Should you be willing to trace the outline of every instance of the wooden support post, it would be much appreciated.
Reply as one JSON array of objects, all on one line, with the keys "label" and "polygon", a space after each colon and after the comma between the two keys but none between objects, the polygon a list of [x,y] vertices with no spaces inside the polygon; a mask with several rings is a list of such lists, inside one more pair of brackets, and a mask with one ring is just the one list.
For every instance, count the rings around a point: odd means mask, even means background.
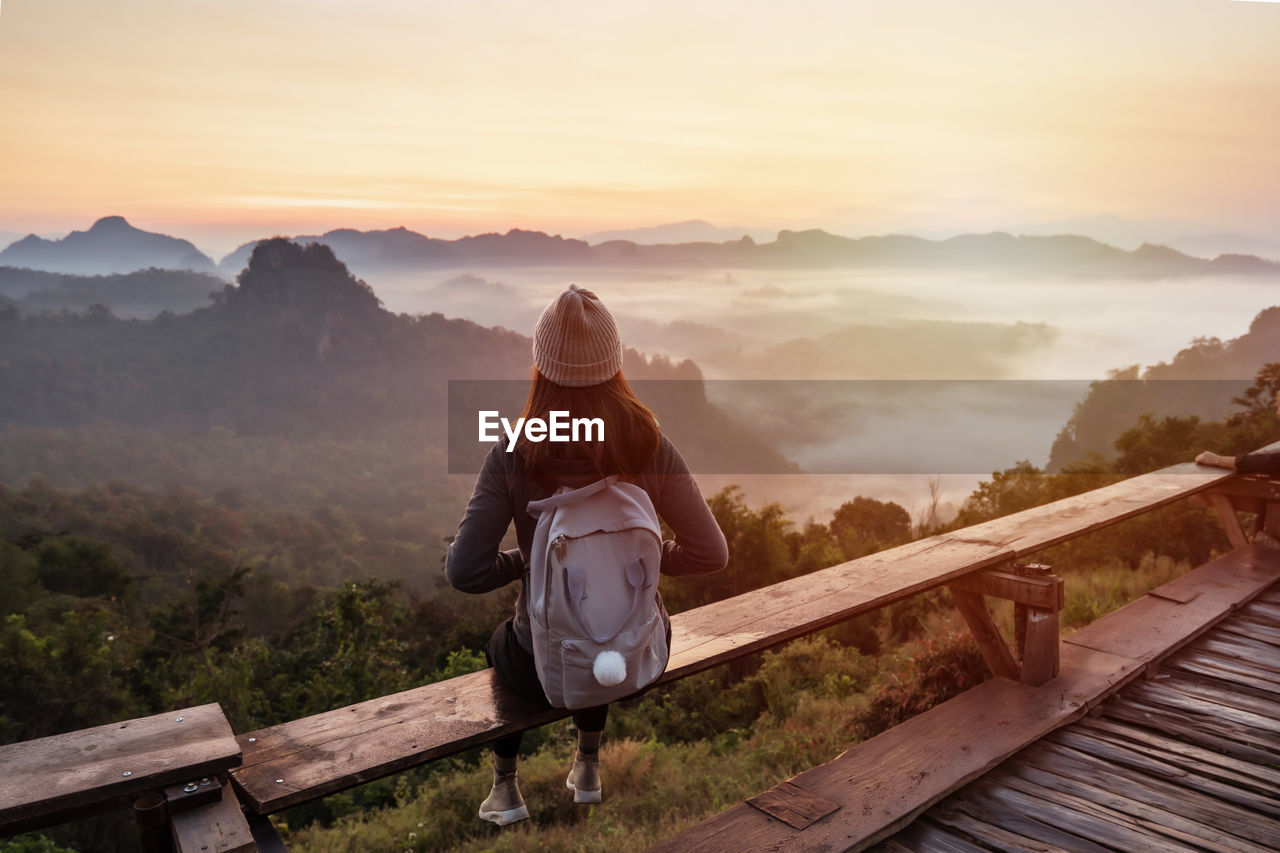
[{"label": "wooden support post", "polygon": [[1263,532],[1276,541],[1280,541],[1280,500],[1266,503],[1265,515],[1260,526]]},{"label": "wooden support post", "polygon": [[1052,567],[1044,564],[1030,563],[1014,565],[1014,574],[1028,581],[1034,579],[1050,583],[1057,595],[1050,606],[1019,605],[1015,607],[1018,652],[1021,669],[1021,680],[1031,686],[1038,686],[1057,676],[1059,668],[1059,612],[1065,604],[1065,593],[1063,581],[1052,574]]},{"label": "wooden support post", "polygon": [[1227,534],[1233,548],[1245,547],[1249,541],[1245,534],[1237,516],[1234,507],[1225,495],[1216,492],[1210,494],[1209,498]]},{"label": "wooden support post", "polygon": [[257,849],[247,821],[240,804],[230,784],[222,784],[222,797],[216,802],[182,811],[172,816],[172,832],[174,853],[256,853]]},{"label": "wooden support post", "polygon": [[256,814],[247,810],[245,813],[258,853],[289,853],[279,835],[268,817]]},{"label": "wooden support post", "polygon": [[1057,611],[1037,610],[1028,611],[1026,622],[1026,640],[1021,666],[1021,681],[1031,686],[1038,686],[1057,676],[1059,671],[1059,615]]},{"label": "wooden support post", "polygon": [[1028,606],[1021,602],[1015,602],[1014,609],[1014,621],[1015,635],[1014,652],[1018,661],[1022,662],[1025,657],[1027,630],[1027,622]]},{"label": "wooden support post", "polygon": [[976,640],[986,663],[994,675],[1016,680],[1019,676],[1017,664],[985,604],[981,594],[952,587],[951,592],[958,609],[964,618]]},{"label": "wooden support post", "polygon": [[143,853],[173,853],[168,828],[168,813],[165,799],[158,793],[151,792],[142,795],[133,804],[134,815],[139,835],[139,846]]},{"label": "wooden support post", "polygon": [[[988,569],[958,578],[949,585],[957,607],[973,634],[989,668],[995,674],[1037,686],[1055,677],[1059,670],[1058,613],[1066,603],[1063,580],[1053,575],[1051,566],[1031,563],[1011,566],[1012,571]],[[983,600],[984,593],[1015,602],[1015,656],[1001,635]]]}]

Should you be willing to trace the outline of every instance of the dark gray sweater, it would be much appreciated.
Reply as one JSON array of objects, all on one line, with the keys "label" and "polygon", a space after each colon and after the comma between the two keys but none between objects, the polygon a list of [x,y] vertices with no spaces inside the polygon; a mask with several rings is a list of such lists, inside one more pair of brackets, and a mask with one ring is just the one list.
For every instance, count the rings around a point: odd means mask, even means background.
[{"label": "dark gray sweater", "polygon": [[1273,452],[1269,453],[1259,453],[1243,454],[1236,456],[1236,470],[1242,473],[1258,473],[1271,475],[1280,474],[1280,452]]},{"label": "dark gray sweater", "polygon": [[[515,608],[514,629],[523,647],[532,650],[525,586],[536,519],[527,512],[528,502],[550,496],[558,485],[583,486],[599,478],[586,459],[565,461],[556,472],[554,484],[541,484],[525,471],[519,452],[505,452],[505,441],[498,442],[487,455],[456,536],[448,551],[445,571],[450,584],[463,592],[484,593],[518,580],[523,583]],[[728,561],[727,543],[678,450],[662,435],[659,450],[642,475],[631,479],[648,493],[660,518],[672,529],[676,538],[663,542],[661,572],[673,576],[709,573],[722,569]],[[514,519],[518,548],[502,552],[498,547]]]}]

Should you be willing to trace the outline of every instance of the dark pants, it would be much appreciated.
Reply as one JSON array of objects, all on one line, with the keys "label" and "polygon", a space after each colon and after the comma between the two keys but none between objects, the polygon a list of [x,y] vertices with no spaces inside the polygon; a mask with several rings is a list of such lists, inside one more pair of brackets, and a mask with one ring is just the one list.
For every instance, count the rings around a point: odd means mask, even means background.
[{"label": "dark pants", "polygon": [[[499,676],[510,688],[524,697],[551,708],[538,678],[534,656],[520,645],[513,628],[512,619],[508,618],[495,629],[486,648],[486,657]],[[608,704],[572,712],[572,717],[578,729],[585,732],[599,732],[604,729],[607,718]],[[522,741],[523,732],[517,732],[493,742],[494,753],[501,758],[516,758]]]}]

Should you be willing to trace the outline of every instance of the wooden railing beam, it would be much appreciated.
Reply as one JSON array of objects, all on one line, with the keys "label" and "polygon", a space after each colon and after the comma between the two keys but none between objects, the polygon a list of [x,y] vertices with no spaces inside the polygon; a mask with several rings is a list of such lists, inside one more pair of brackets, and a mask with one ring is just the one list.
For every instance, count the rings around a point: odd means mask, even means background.
[{"label": "wooden railing beam", "polygon": [[123,802],[126,806],[144,795],[190,779],[216,774],[241,764],[241,754],[230,725],[216,702],[0,747],[0,833],[20,832],[93,814]]}]

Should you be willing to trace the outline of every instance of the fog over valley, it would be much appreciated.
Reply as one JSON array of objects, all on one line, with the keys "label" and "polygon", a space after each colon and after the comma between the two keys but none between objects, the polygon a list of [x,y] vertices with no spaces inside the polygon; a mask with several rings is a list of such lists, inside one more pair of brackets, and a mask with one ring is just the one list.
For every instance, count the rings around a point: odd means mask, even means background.
[{"label": "fog over valley", "polygon": [[[959,501],[984,476],[1023,458],[1044,466],[1056,436],[1094,381],[1125,367],[1165,362],[1197,338],[1238,338],[1261,309],[1280,303],[1280,276],[1235,276],[1141,279],[1009,275],[978,272],[807,270],[662,270],[654,272],[560,269],[471,268],[457,274],[370,277],[389,309],[412,312],[434,311],[523,331],[532,328],[543,305],[570,281],[596,289],[612,308],[625,341],[643,352],[694,360],[709,381],[711,399],[751,424],[805,470],[833,471],[811,480],[758,476],[743,484],[752,500],[780,500],[800,514],[829,512],[845,494],[871,494],[916,508],[926,498],[928,473],[945,474],[949,497]],[[922,387],[796,382],[787,390],[741,380],[1055,380],[1038,383],[955,385],[941,407]],[[1256,366],[1233,377],[1251,379]]]},{"label": "fog over valley", "polygon": [[[779,500],[798,516],[826,514],[852,494],[870,494],[917,509],[929,495],[929,477],[945,476],[944,509],[955,506],[983,476],[1024,459],[1040,466],[1070,454],[1057,439],[1094,381],[1131,366],[1158,364],[1200,338],[1238,338],[1259,311],[1277,302],[1280,268],[1259,259],[1205,261],[1147,245],[1124,252],[1084,238],[1043,237],[1029,243],[1004,235],[971,235],[940,241],[915,238],[843,238],[817,231],[778,235],[776,243],[735,242],[644,246],[616,241],[595,244],[521,231],[441,242],[401,229],[384,232],[333,231],[321,238],[392,314],[459,319],[528,336],[544,306],[571,282],[594,289],[611,308],[626,346],[647,357],[694,364],[663,375],[630,361],[624,368],[633,379],[702,377],[706,399],[805,473],[781,476],[771,456],[757,469],[740,453],[698,455],[708,486],[740,481],[752,502]],[[121,318],[182,315],[205,301],[226,301],[214,275],[184,271],[127,271],[126,258],[137,266],[189,252],[190,243],[138,230],[119,217],[107,217],[64,240],[28,241],[6,253],[79,273],[101,263],[110,276],[0,268],[0,292],[22,316],[102,305]],[[519,345],[500,358],[479,352],[470,369],[443,377],[518,378],[527,368]],[[223,259],[219,274],[241,279],[255,240]],[[317,359],[343,332],[317,313]],[[718,255],[757,259],[753,267],[723,266],[709,262]],[[1218,378],[1249,379],[1257,368],[1246,360]],[[791,269],[763,250],[788,247]],[[452,352],[447,363],[467,363],[467,352]],[[1070,262],[1033,264],[1037,254]],[[291,293],[307,292],[304,270]],[[1210,263],[1236,272],[1204,274]],[[387,394],[415,394],[407,385]],[[414,371],[413,364],[381,368]]]},{"label": "fog over valley", "polygon": [[[548,299],[570,282],[596,289],[609,303],[627,343],[646,352],[696,360],[707,378],[966,378],[1101,379],[1114,369],[1166,360],[1197,337],[1231,338],[1244,332],[1256,312],[1280,301],[1280,276],[1225,276],[1153,280],[1009,276],[977,272],[914,272],[703,270],[646,272],[562,268],[527,270],[470,268],[446,275],[365,275],[389,310],[411,313],[437,312],[520,331],[530,330]],[[814,351],[822,352],[822,362],[814,364]]]}]

